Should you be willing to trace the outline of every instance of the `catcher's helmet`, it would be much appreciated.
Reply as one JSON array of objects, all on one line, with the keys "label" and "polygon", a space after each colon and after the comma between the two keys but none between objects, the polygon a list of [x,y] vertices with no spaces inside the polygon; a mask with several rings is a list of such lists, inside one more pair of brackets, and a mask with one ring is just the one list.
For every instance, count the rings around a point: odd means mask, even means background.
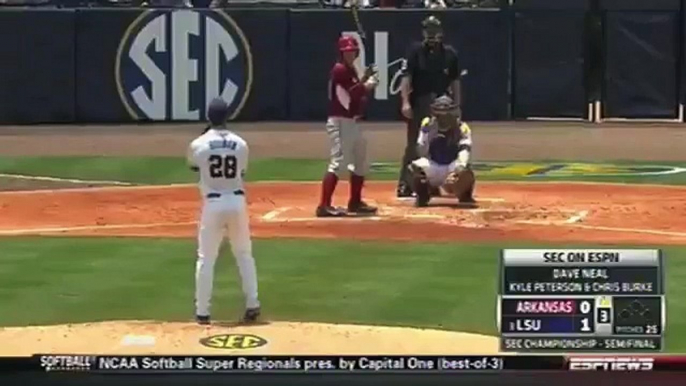
[{"label": "catcher's helmet", "polygon": [[219,126],[224,124],[228,118],[229,114],[229,106],[223,99],[219,98],[214,98],[210,103],[207,110],[207,117],[210,122],[213,126]]},{"label": "catcher's helmet", "polygon": [[442,95],[434,100],[431,106],[431,110],[433,115],[448,115],[448,114],[458,116],[458,107],[450,96],[446,95]]},{"label": "catcher's helmet", "polygon": [[341,53],[344,52],[359,52],[359,45],[356,39],[355,39],[351,36],[343,36],[339,38],[338,43],[338,48]]}]

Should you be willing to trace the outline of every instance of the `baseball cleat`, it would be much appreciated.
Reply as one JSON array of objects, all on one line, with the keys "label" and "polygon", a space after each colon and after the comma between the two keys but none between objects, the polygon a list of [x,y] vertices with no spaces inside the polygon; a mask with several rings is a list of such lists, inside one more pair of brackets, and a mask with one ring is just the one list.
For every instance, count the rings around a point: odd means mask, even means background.
[{"label": "baseball cleat", "polygon": [[407,185],[403,184],[399,184],[397,188],[396,194],[398,198],[405,198],[412,197],[415,195],[412,191]]},{"label": "baseball cleat", "polygon": [[415,202],[414,207],[425,207],[429,206],[429,201],[430,203],[431,196],[429,192],[429,187],[425,184],[417,185],[417,193],[415,198]]},{"label": "baseball cleat", "polygon": [[415,199],[415,201],[414,206],[419,208],[422,207],[428,207],[429,205],[430,198],[428,196],[422,195],[417,195]]},{"label": "baseball cleat", "polygon": [[465,204],[475,204],[477,203],[473,196],[473,190],[471,190],[466,192],[459,197],[458,198],[459,202]]},{"label": "baseball cleat", "polygon": [[415,202],[414,206],[418,208],[428,207],[429,206],[429,202],[425,200],[416,199]]},{"label": "baseball cleat", "polygon": [[415,207],[427,207],[431,198],[431,192],[432,188],[427,181],[426,176],[420,169],[414,167],[412,164],[411,170],[413,171],[413,190],[415,193]]},{"label": "baseball cleat", "polygon": [[197,315],[195,316],[196,322],[200,325],[209,325],[211,321],[210,317],[208,314],[207,316],[201,315]]},{"label": "baseball cleat", "polygon": [[369,205],[363,201],[358,202],[360,203],[348,203],[348,212],[351,213],[369,215],[373,215],[377,213],[378,209],[377,207]]},{"label": "baseball cleat", "polygon": [[468,197],[464,197],[460,199],[459,200],[460,203],[465,204],[476,204],[476,200],[472,197],[470,196]]},{"label": "baseball cleat", "polygon": [[316,210],[316,217],[342,217],[346,215],[346,213],[342,210],[338,208],[331,206],[319,206]]},{"label": "baseball cleat", "polygon": [[241,320],[242,323],[254,323],[258,321],[261,314],[261,311],[259,307],[255,308],[247,309],[244,314]]}]

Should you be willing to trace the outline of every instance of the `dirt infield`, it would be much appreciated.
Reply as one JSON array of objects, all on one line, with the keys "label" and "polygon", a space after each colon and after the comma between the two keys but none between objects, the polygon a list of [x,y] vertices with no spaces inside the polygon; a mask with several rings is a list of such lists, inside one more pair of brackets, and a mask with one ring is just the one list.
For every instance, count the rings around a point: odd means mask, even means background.
[{"label": "dirt infield", "polygon": [[[408,202],[399,201],[393,197],[394,185],[390,183],[371,183],[367,189],[367,196],[380,206],[380,214],[374,217],[352,217],[337,219],[319,219],[313,216],[319,185],[312,183],[252,183],[247,190],[254,237],[300,237],[430,241],[528,240],[562,242],[686,244],[686,188],[650,186],[560,183],[515,183],[493,182],[479,184],[476,196],[479,203],[476,208],[464,208],[447,198],[435,200],[429,208],[416,209]],[[0,219],[0,235],[42,234],[49,235],[194,237],[200,201],[194,186],[170,186],[166,187],[124,187],[1,193],[0,200],[3,215]],[[342,204],[346,198],[347,188],[343,183],[335,199]]]}]

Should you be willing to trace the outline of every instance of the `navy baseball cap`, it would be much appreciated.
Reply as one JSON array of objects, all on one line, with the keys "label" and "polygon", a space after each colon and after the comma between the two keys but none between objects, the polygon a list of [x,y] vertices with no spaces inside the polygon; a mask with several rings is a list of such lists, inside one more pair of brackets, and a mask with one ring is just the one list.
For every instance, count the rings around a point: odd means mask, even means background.
[{"label": "navy baseball cap", "polygon": [[213,126],[219,126],[225,123],[228,118],[229,114],[229,106],[223,99],[219,98],[214,98],[210,103],[207,110],[207,118]]}]

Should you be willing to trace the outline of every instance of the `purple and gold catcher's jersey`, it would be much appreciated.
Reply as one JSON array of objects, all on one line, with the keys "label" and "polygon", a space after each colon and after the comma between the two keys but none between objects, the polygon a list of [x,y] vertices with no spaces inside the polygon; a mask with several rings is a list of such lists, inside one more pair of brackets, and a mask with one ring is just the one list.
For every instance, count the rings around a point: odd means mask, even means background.
[{"label": "purple and gold catcher's jersey", "polygon": [[420,155],[425,157],[437,164],[444,165],[448,165],[457,159],[460,149],[467,147],[471,147],[472,143],[471,132],[470,127],[463,121],[459,127],[453,130],[454,132],[439,130],[437,123],[434,118],[428,117],[422,121],[420,131],[417,142],[418,147],[423,150]]}]

